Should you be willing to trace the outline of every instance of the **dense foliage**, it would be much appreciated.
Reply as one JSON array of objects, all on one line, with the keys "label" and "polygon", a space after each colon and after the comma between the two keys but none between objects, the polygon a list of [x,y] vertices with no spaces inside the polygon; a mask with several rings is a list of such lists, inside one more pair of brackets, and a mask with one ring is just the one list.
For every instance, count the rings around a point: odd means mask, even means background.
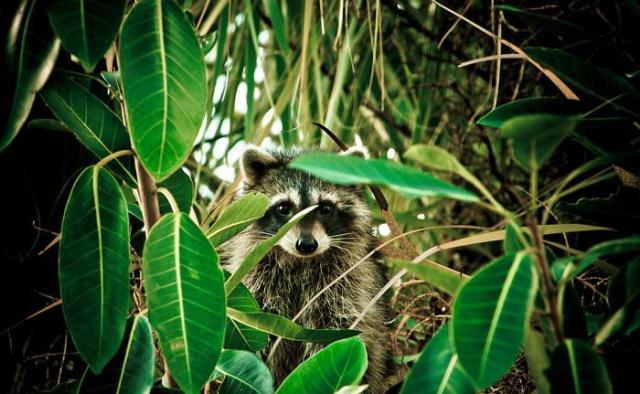
[{"label": "dense foliage", "polygon": [[[502,392],[613,392],[634,383],[633,368],[640,359],[640,236],[639,63],[640,4],[636,1],[509,2],[320,1],[25,0],[0,6],[4,44],[3,112],[0,147],[7,202],[3,206],[19,217],[8,222],[1,252],[8,268],[3,298],[17,300],[7,313],[6,345],[13,364],[8,391],[147,392],[165,385],[193,394],[201,391],[269,393],[360,392],[368,358],[355,321],[350,329],[304,328],[293,317],[264,313],[241,281],[273,246],[314,207],[299,212],[274,235],[258,244],[233,274],[221,270],[217,248],[264,215],[270,201],[258,192],[230,202],[241,180],[236,163],[244,144],[319,147],[336,152],[350,146],[367,146],[370,159],[324,152],[304,155],[290,165],[333,183],[369,185],[368,199],[390,279],[371,304],[388,292],[397,315],[393,323],[394,380],[389,381],[403,392],[476,392],[492,387]],[[329,345],[295,369],[280,387],[274,387],[269,370],[258,355],[270,336]]]}]

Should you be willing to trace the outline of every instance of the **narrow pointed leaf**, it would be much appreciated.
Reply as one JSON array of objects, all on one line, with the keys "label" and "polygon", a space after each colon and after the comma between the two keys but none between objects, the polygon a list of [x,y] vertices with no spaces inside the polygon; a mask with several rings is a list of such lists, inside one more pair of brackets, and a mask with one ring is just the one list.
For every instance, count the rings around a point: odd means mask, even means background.
[{"label": "narrow pointed leaf", "polygon": [[435,393],[439,394],[446,393],[474,393],[475,391],[472,380],[467,375],[458,362],[458,356],[453,351],[449,341],[449,325],[447,324],[439,329],[437,333],[431,338],[425,347],[416,363],[411,369],[402,387],[401,394],[418,393]]},{"label": "narrow pointed leaf", "polygon": [[537,288],[536,274],[530,256],[523,253],[506,255],[483,267],[468,280],[460,290],[453,307],[453,315],[451,326],[453,343],[461,364],[480,388],[486,387],[500,378],[512,365],[516,358],[524,338],[525,328],[529,321]]},{"label": "narrow pointed leaf", "polygon": [[334,342],[298,366],[284,381],[276,392],[282,394],[296,393],[313,394],[333,393],[344,386],[354,385],[360,382],[367,368],[367,356],[364,344],[358,336]]},{"label": "narrow pointed leaf", "polygon": [[151,328],[147,318],[142,315],[137,315],[129,321],[127,333],[116,356],[110,361],[101,374],[96,376],[89,371],[83,380],[79,393],[130,394],[148,393],[153,385],[155,364],[155,352]]},{"label": "narrow pointed leaf", "polygon": [[52,26],[57,35],[61,39],[63,47],[69,52],[77,57],[86,71],[91,72],[96,64],[110,47],[120,27],[124,14],[126,0],[116,0],[104,1],[98,0],[52,0],[47,3],[48,10]]},{"label": "narrow pointed leaf", "polygon": [[125,198],[117,182],[108,171],[92,166],[83,171],[74,184],[65,209],[62,225],[59,255],[59,276],[62,305],[66,323],[73,341],[80,354],[94,373],[98,374],[117,351],[124,334],[129,304],[129,223]]},{"label": "narrow pointed leaf", "polygon": [[[127,130],[119,117],[102,101],[83,86],[72,79],[61,75],[54,75],[41,92],[40,95],[53,113],[68,129],[72,131],[78,140],[97,157],[101,159],[117,151],[130,149],[130,139]],[[130,158],[119,158],[108,164],[108,168],[113,170],[116,174],[120,175],[131,185],[136,185],[136,180],[131,171],[132,166]]]},{"label": "narrow pointed leaf", "polygon": [[163,180],[180,167],[189,155],[203,119],[206,96],[206,84],[203,54],[191,24],[180,8],[172,0],[142,0],[136,4],[124,23],[120,40],[120,54],[121,76],[130,129],[134,146],[140,160],[157,181]]},{"label": "narrow pointed leaf", "polygon": [[379,159],[367,160],[349,155],[338,155],[327,153],[314,153],[304,155],[292,162],[290,166],[297,169],[302,170],[327,181],[342,185],[367,184],[386,186],[410,198],[414,198],[426,196],[436,196],[457,199],[464,201],[478,201],[477,196],[471,192],[438,179],[427,173],[393,162]]},{"label": "narrow pointed leaf", "polygon": [[9,59],[12,73],[8,77],[15,81],[12,92],[6,92],[2,94],[11,94],[10,107],[8,118],[0,131],[0,152],[6,148],[16,136],[26,120],[29,114],[37,92],[44,86],[53,68],[58,53],[60,42],[56,37],[50,26],[43,1],[23,1],[12,24],[19,29],[17,35],[10,35],[7,45]]},{"label": "narrow pointed leaf", "polygon": [[359,334],[360,332],[356,330],[342,329],[309,329],[301,326],[282,316],[264,312],[242,312],[228,307],[227,312],[229,318],[253,328],[285,339],[308,342],[319,343],[327,343],[346,338]]},{"label": "narrow pointed leaf", "polygon": [[233,350],[224,350],[221,354],[217,364],[215,368],[217,372],[223,375],[224,379],[222,384],[218,390],[219,394],[270,394],[274,392],[273,385],[273,380],[269,370],[262,360],[253,353],[247,351]]},{"label": "narrow pointed leaf", "polygon": [[547,372],[551,385],[551,393],[558,393],[567,394],[594,393],[605,394],[613,392],[605,364],[599,355],[586,343],[578,339],[567,339],[555,349],[552,356],[551,365]]},{"label": "narrow pointed leaf", "polygon": [[562,116],[563,115],[577,115],[584,111],[579,101],[560,98],[544,97],[538,97],[534,98],[527,98],[513,101],[499,106],[479,119],[477,123],[484,126],[500,128],[507,121],[518,116],[543,113]]},{"label": "narrow pointed leaf", "polygon": [[[268,344],[268,337],[266,333],[227,317],[227,322],[225,334],[224,349],[230,349],[247,350],[255,352],[262,350]],[[233,291],[228,295],[227,302],[228,307],[246,313],[260,313],[261,311],[258,303],[248,289],[241,283],[233,289]]]},{"label": "narrow pointed leaf", "polygon": [[212,226],[207,230],[207,236],[212,244],[217,247],[237,234],[264,215],[269,205],[269,198],[265,195],[261,193],[250,193],[241,197],[228,206]]},{"label": "narrow pointed leaf", "polygon": [[158,333],[160,344],[171,374],[182,390],[189,394],[198,392],[208,379],[212,372],[221,350],[224,337],[225,315],[225,300],[223,275],[218,263],[218,256],[197,225],[184,213],[165,215],[152,229],[145,244],[143,254],[143,264],[150,319],[152,325]]},{"label": "narrow pointed leaf", "polygon": [[426,281],[433,286],[453,296],[461,284],[469,278],[469,276],[445,266],[427,260],[417,264],[407,261],[396,259],[391,259],[390,262],[395,266],[405,269],[415,275],[419,278]]}]

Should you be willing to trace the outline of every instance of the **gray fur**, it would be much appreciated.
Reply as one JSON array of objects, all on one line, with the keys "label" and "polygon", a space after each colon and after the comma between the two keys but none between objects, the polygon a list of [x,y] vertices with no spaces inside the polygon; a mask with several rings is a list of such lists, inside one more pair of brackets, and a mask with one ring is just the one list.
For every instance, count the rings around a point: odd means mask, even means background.
[{"label": "gray fur", "polygon": [[[241,164],[245,182],[243,192],[258,191],[270,197],[296,190],[302,201],[296,211],[316,203],[309,196],[329,193],[337,202],[335,221],[324,225],[327,235],[346,234],[331,239],[331,247],[319,256],[297,257],[277,245],[243,281],[253,294],[264,311],[275,313],[291,318],[297,314],[306,302],[328,284],[374,249],[376,241],[371,230],[371,214],[362,200],[362,190],[354,187],[337,186],[285,166],[301,151],[263,151],[251,146],[244,153]],[[360,264],[344,278],[321,295],[299,319],[298,323],[311,328],[348,328],[385,282],[383,266],[371,257]],[[357,327],[366,346],[369,366],[363,382],[369,385],[369,393],[384,393],[384,381],[391,373],[388,323],[391,317],[388,303],[384,298],[372,308]],[[258,242],[268,237],[279,224],[268,222],[269,211],[265,217],[242,232],[221,247],[221,256],[227,268],[233,271]],[[283,340],[268,363],[277,386],[298,364],[321,349],[321,345]],[[299,226],[310,226],[324,218],[313,215],[315,211],[303,219]],[[264,355],[268,354],[274,339],[272,337]]]}]

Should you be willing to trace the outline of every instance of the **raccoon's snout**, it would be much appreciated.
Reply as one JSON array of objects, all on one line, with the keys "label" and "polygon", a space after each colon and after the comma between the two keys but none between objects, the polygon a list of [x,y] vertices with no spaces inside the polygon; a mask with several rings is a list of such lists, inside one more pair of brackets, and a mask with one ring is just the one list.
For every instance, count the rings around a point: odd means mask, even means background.
[{"label": "raccoon's snout", "polygon": [[316,251],[318,247],[318,242],[310,235],[302,234],[296,242],[295,246],[297,251],[303,254],[310,254]]}]

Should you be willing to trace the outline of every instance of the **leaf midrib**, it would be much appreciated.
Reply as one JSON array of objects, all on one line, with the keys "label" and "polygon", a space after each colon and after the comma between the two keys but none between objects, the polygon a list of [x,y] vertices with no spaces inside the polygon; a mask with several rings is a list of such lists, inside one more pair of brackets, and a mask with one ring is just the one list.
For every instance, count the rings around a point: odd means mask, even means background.
[{"label": "leaf midrib", "polygon": [[184,302],[182,286],[180,259],[180,227],[181,215],[177,214],[175,217],[173,232],[174,232],[174,267],[176,275],[176,285],[178,296],[178,300],[180,316],[180,321],[182,332],[182,337],[184,345],[186,369],[189,378],[189,382],[191,385],[193,381],[192,372],[190,364],[190,359],[188,342],[186,324],[186,319],[184,311]]},{"label": "leaf midrib", "polygon": [[99,176],[100,167],[95,166],[93,170],[92,179],[92,187],[96,220],[98,241],[98,254],[99,266],[100,288],[100,316],[98,348],[98,355],[102,356],[102,348],[104,328],[105,319],[104,318],[104,274],[104,261],[103,250],[102,231],[100,207],[99,190],[98,180]]},{"label": "leaf midrib", "polygon": [[160,49],[161,71],[162,69],[163,108],[162,129],[159,158],[158,163],[157,172],[162,172],[162,168],[164,159],[164,151],[166,142],[166,138],[168,117],[168,103],[167,80],[167,76],[166,57],[164,41],[164,30],[162,16],[162,0],[156,0],[156,14],[158,33],[158,42]]}]

